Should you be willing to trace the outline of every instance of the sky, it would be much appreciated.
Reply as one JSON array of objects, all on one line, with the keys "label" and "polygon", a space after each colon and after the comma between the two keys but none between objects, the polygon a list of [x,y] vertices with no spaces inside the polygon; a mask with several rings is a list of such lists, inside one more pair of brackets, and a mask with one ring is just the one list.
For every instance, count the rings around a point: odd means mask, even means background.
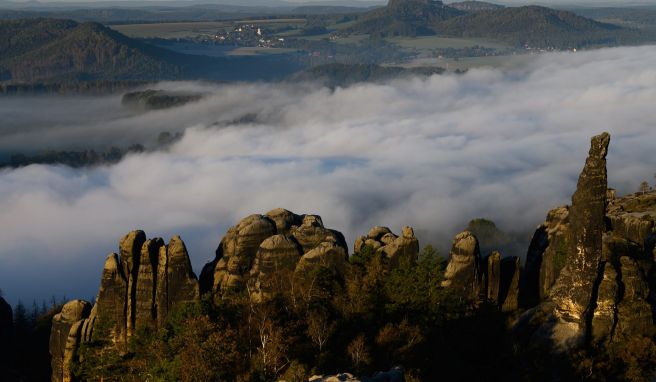
[{"label": "sky", "polygon": [[[166,150],[131,155],[115,165],[83,169],[38,165],[0,172],[0,286],[9,302],[47,299],[51,296],[91,299],[97,291],[104,258],[117,249],[119,238],[132,229],[144,229],[149,237],[165,237],[180,234],[188,247],[196,273],[210,259],[227,229],[246,216],[280,207],[299,213],[320,214],[326,226],[343,232],[351,249],[355,238],[376,225],[388,226],[398,233],[404,225],[414,226],[421,245],[434,244],[446,255],[453,236],[475,217],[492,218],[504,231],[520,233],[526,243],[549,209],[569,202],[589,147],[590,137],[607,130],[613,136],[608,158],[610,183],[621,194],[636,191],[642,180],[654,181],[656,158],[653,154],[656,87],[656,46],[540,55],[519,69],[475,69],[467,73],[398,80],[380,84],[364,84],[332,90],[312,84],[250,84],[160,83],[158,89],[194,91],[207,95],[202,101],[169,110],[138,112],[123,108],[119,97],[10,97],[0,102],[0,152],[118,146],[136,142],[150,143],[161,131],[185,133],[183,139]],[[233,122],[245,116],[251,116],[248,123]]]}]

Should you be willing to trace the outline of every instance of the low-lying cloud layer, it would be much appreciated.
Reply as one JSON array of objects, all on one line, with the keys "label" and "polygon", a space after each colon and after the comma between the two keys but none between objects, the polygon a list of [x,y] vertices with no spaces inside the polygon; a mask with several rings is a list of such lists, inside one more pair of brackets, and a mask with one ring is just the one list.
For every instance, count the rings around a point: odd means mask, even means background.
[{"label": "low-lying cloud layer", "polygon": [[[320,213],[326,225],[344,232],[349,243],[374,225],[387,225],[397,232],[403,224],[415,226],[422,244],[432,243],[447,249],[452,235],[474,217],[490,217],[506,231],[525,233],[528,239],[549,208],[568,202],[588,149],[590,136],[608,130],[613,136],[609,158],[610,183],[622,193],[631,192],[656,171],[655,155],[656,46],[602,50],[587,53],[542,55],[521,71],[473,70],[463,76],[449,75],[379,84],[364,84],[333,91],[308,85],[214,85],[188,83],[160,84],[162,88],[203,91],[212,95],[200,102],[169,110],[144,113],[126,112],[116,97],[76,99],[61,98],[3,99],[0,108],[0,143],[0,150],[109,146],[149,139],[161,131],[185,131],[184,138],[166,151],[130,155],[115,166],[76,170],[59,166],[33,166],[0,172],[0,287],[10,299],[44,298],[52,294],[91,298],[95,292],[105,254],[116,250],[118,238],[131,229],[142,228],[151,236],[168,237],[179,232],[188,245],[196,271],[209,259],[226,229],[245,216],[282,206],[298,213]],[[68,112],[49,117],[44,112],[66,107]],[[247,115],[251,123],[229,124]]]}]

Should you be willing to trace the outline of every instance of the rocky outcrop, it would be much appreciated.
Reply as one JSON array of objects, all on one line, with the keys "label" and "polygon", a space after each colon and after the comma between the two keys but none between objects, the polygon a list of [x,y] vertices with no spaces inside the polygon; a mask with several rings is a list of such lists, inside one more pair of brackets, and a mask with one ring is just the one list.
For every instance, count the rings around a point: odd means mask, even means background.
[{"label": "rocky outcrop", "polygon": [[594,307],[595,283],[598,278],[600,263],[602,259],[602,242],[605,229],[605,221],[607,189],[606,157],[611,136],[605,133],[592,139],[591,148],[584,168],[579,178],[577,189],[572,198],[572,206],[570,210],[570,241],[565,266],[562,270],[551,292],[551,299],[555,304],[555,313],[560,323],[572,329],[572,339],[584,334],[587,329],[588,324],[587,320],[592,317]]},{"label": "rocky outcrop", "polygon": [[91,304],[85,301],[79,300],[73,300],[64,305],[61,312],[57,314],[53,317],[49,347],[51,356],[52,382],[59,381],[68,382],[72,380],[72,372],[70,367],[74,359],[75,353],[81,341],[81,332],[84,321],[89,315],[91,311]]},{"label": "rocky outcrop", "polygon": [[364,246],[368,247],[377,255],[382,257],[385,263],[391,269],[396,267],[403,261],[416,261],[419,253],[419,242],[415,236],[413,228],[407,226],[402,228],[402,235],[398,236],[392,232],[389,228],[385,227],[376,226],[369,231],[367,235],[357,238],[354,247],[355,255],[360,254]]},{"label": "rocky outcrop", "polygon": [[470,232],[466,231],[459,234],[454,238],[452,248],[449,255],[448,264],[444,276],[445,280],[442,282],[442,286],[449,288],[460,297],[472,301],[478,301],[481,282],[480,261],[480,253],[478,239]]},{"label": "rocky outcrop", "polygon": [[53,319],[50,341],[50,352],[52,356],[52,382],[68,381],[72,378],[68,366],[80,343],[84,342],[95,341],[107,350],[121,353],[126,351],[128,341],[135,333],[135,329],[146,328],[155,329],[163,325],[169,312],[177,305],[199,300],[199,291],[197,279],[193,272],[186,248],[179,236],[174,236],[166,246],[161,238],[147,240],[144,231],[133,231],[120,240],[119,249],[121,255],[111,253],[105,261],[99,290],[93,309],[88,302],[77,300],[67,303],[60,314],[56,315]]},{"label": "rocky outcrop", "polygon": [[285,286],[291,282],[291,278],[301,273],[307,274],[311,267],[320,265],[334,267],[339,271],[343,270],[348,258],[348,252],[343,235],[337,231],[326,228],[320,216],[314,215],[299,215],[284,209],[279,208],[271,211],[264,215],[252,215],[242,220],[235,226],[230,228],[217,249],[215,259],[204,267],[200,278],[201,291],[214,293],[219,297],[228,292],[240,292],[247,290],[253,300],[260,301],[280,290],[285,290]]},{"label": "rocky outcrop", "polygon": [[6,361],[9,357],[9,355],[12,350],[11,346],[13,330],[13,312],[11,306],[0,295],[0,363],[0,367],[5,364]]},{"label": "rocky outcrop", "polygon": [[[561,351],[581,345],[605,346],[610,343],[624,341],[635,336],[652,336],[654,331],[653,309],[650,294],[650,285],[653,281],[654,258],[653,254],[655,238],[653,221],[656,216],[656,195],[648,193],[619,198],[607,187],[606,168],[606,155],[610,139],[607,133],[593,138],[589,155],[572,199],[572,208],[562,207],[550,212],[546,223],[538,229],[529,250],[522,286],[530,293],[522,293],[522,303],[543,301],[522,316],[514,328],[519,333],[528,328],[530,335],[522,334],[525,338],[549,344],[551,350]],[[559,263],[564,259],[564,264],[554,284],[550,286],[555,270],[554,262]]]},{"label": "rocky outcrop", "polygon": [[334,375],[324,376],[313,376],[309,378],[308,382],[401,382],[405,380],[403,367],[395,367],[386,372],[376,372],[373,376],[360,378],[348,373],[342,373]]}]

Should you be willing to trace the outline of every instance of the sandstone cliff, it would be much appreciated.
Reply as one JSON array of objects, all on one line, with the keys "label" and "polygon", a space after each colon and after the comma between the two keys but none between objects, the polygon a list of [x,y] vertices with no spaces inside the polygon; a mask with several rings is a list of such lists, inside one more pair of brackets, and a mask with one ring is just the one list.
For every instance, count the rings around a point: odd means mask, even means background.
[{"label": "sandstone cliff", "polygon": [[132,231],[122,238],[119,245],[119,254],[110,254],[105,261],[99,290],[94,307],[86,301],[76,300],[67,303],[60,314],[54,317],[51,331],[50,346],[52,377],[53,382],[72,381],[72,372],[69,367],[81,342],[97,341],[106,345],[108,351],[121,353],[126,351],[128,341],[139,328],[156,328],[162,325],[168,313],[175,305],[199,300],[198,282],[193,272],[186,248],[179,236],[172,237],[167,246],[161,238],[147,240],[144,231]]}]

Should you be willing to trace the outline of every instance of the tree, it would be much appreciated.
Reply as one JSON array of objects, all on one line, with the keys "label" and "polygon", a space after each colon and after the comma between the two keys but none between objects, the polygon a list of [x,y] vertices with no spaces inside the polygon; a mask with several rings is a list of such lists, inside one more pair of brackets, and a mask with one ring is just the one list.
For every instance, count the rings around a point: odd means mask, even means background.
[{"label": "tree", "polygon": [[369,351],[366,342],[364,334],[360,334],[349,344],[347,348],[347,352],[352,362],[355,369],[359,371],[361,367],[368,364],[371,360]]},{"label": "tree", "polygon": [[231,379],[231,372],[236,369],[241,356],[238,347],[236,333],[230,328],[220,328],[206,316],[192,317],[184,322],[181,332],[177,334],[173,343],[173,352],[178,354],[179,362],[179,379],[184,382],[223,381]]},{"label": "tree", "polygon": [[277,377],[282,370],[286,367],[289,362],[287,358],[287,344],[285,340],[283,331],[274,323],[275,311],[271,305],[267,304],[251,305],[251,313],[249,316],[249,326],[254,326],[258,341],[256,348],[258,356],[258,360],[264,373],[269,376]]},{"label": "tree", "polygon": [[649,192],[650,188],[649,183],[646,181],[642,181],[640,185],[639,192],[643,194],[643,195]]},{"label": "tree", "polygon": [[14,325],[16,332],[18,336],[26,335],[29,330],[30,325],[29,320],[26,309],[23,303],[19,299],[19,301],[15,307],[14,312]]},{"label": "tree", "polygon": [[314,344],[318,347],[319,353],[321,353],[326,343],[332,334],[335,328],[334,323],[329,322],[327,314],[320,310],[309,313],[307,320],[308,324],[308,334]]}]

